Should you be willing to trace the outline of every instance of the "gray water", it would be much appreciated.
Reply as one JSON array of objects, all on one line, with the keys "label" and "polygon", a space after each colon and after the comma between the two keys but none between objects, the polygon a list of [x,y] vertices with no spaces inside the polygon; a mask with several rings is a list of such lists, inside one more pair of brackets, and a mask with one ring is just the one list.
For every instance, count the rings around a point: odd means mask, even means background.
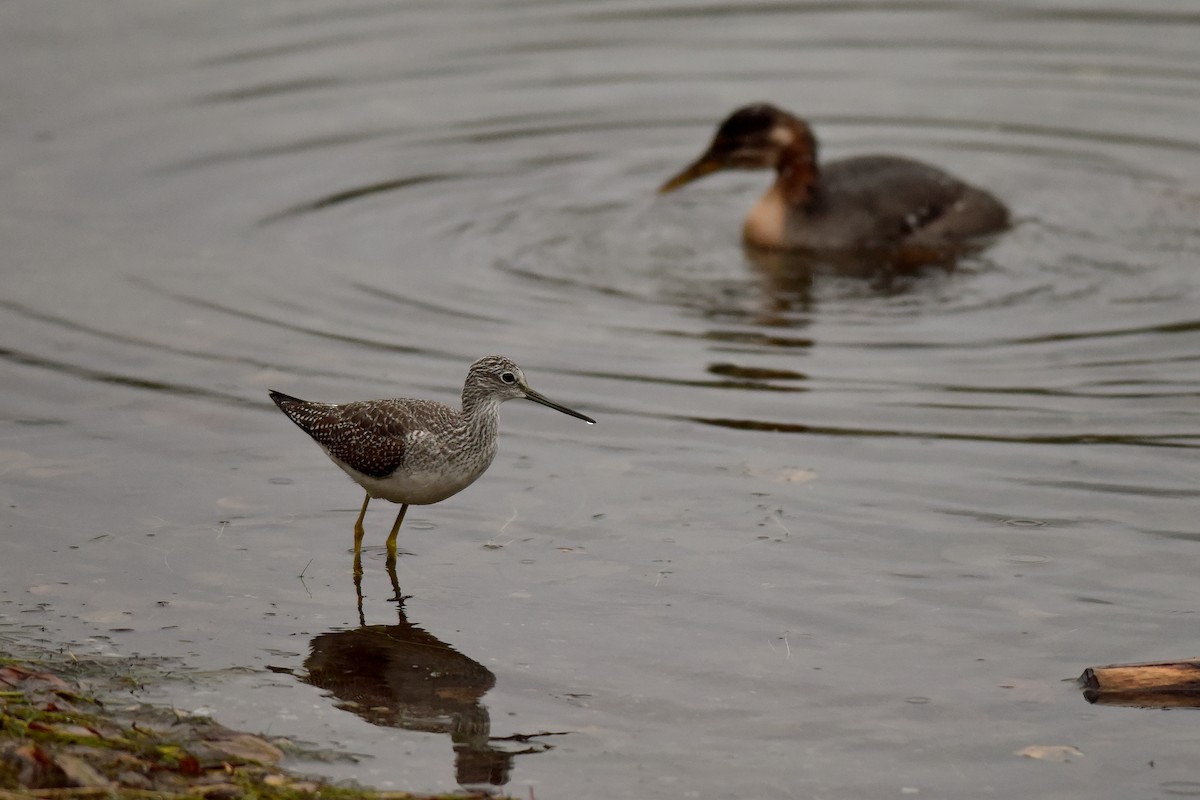
[{"label": "gray water", "polygon": [[[1113,798],[1200,795],[1198,718],[1188,713],[1087,706],[1070,680],[1093,664],[1196,656],[1200,317],[1200,15],[1192,2],[455,3],[309,0],[295,3],[11,0],[0,6],[0,369],[1,635],[83,655],[159,656],[189,679],[151,688],[157,700],[357,757],[294,767],[387,788],[442,790],[483,783],[525,798],[970,797]],[[935,162],[1005,199],[1016,227],[953,272],[931,271],[888,287],[827,272],[806,281],[748,258],[738,240],[741,219],[770,176],[723,174],[664,198],[654,188],[698,153],[731,109],[764,98],[810,118],[827,157],[885,151]],[[441,505],[410,509],[397,576],[406,600],[399,618],[381,549],[394,509],[381,501],[369,511],[361,630],[349,550],[361,492],[268,402],[269,387],[326,402],[410,395],[455,402],[469,362],[492,351],[514,357],[539,391],[600,420],[594,428],[525,402],[504,406],[500,455],[481,482]],[[1022,747],[1066,745],[1083,753],[1062,764],[1017,756]],[[348,689],[315,668],[341,662]]]}]

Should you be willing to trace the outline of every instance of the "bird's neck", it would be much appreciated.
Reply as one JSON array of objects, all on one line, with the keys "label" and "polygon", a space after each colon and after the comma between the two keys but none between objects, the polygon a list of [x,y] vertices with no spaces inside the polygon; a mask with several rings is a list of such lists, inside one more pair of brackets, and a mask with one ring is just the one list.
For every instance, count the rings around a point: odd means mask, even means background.
[{"label": "bird's neck", "polygon": [[487,438],[494,437],[498,427],[499,409],[501,401],[493,395],[477,395],[464,392],[462,399],[462,423],[472,438],[480,436]]},{"label": "bird's neck", "polygon": [[808,125],[799,120],[790,120],[790,142],[781,150],[776,166],[777,175],[775,187],[789,207],[810,207],[815,200],[819,175],[817,160],[817,143]]}]

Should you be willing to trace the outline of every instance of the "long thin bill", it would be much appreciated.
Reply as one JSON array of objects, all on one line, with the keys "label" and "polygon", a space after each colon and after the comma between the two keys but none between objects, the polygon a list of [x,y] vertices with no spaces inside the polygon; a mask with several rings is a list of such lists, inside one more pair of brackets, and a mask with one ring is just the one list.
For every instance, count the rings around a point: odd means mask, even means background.
[{"label": "long thin bill", "polygon": [[663,184],[658,190],[658,194],[665,194],[673,191],[691,182],[721,169],[722,165],[718,159],[712,157],[709,153],[705,153],[703,156]]},{"label": "long thin bill", "polygon": [[548,407],[570,416],[580,419],[590,424],[596,424],[595,420],[587,416],[552,401],[532,389],[526,388],[526,399],[530,400]]}]

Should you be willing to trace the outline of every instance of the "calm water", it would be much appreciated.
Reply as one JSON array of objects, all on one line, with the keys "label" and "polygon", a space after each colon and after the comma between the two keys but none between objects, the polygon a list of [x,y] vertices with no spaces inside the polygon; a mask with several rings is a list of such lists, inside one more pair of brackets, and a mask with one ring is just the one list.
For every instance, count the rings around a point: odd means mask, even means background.
[{"label": "calm water", "polygon": [[[357,759],[296,766],[383,787],[441,790],[478,783],[537,798],[954,797],[1120,798],[1200,795],[1197,716],[1088,706],[1069,680],[1093,664],[1197,655],[1200,312],[1200,15],[1192,2],[582,3],[308,2],[277,4],[14,0],[0,6],[1,497],[0,634],[87,654],[166,656],[194,677],[156,690],[159,700],[212,712],[223,722],[357,754]],[[749,259],[738,243],[740,221],[769,176],[731,173],[660,199],[656,185],[697,154],[728,110],[763,98],[810,117],[829,157],[886,150],[935,162],[997,193],[1016,211],[1016,229],[950,274],[933,272],[888,288],[827,273],[805,280]],[[601,420],[594,428],[527,403],[505,406],[501,452],[487,477],[454,500],[410,511],[397,578],[408,600],[398,617],[381,551],[393,508],[371,509],[361,621],[347,552],[361,493],[267,401],[268,387],[329,402],[400,394],[454,401],[469,362],[492,351],[515,357],[540,391]],[[1013,755],[1027,745],[1073,745],[1085,755],[1057,764]]]}]

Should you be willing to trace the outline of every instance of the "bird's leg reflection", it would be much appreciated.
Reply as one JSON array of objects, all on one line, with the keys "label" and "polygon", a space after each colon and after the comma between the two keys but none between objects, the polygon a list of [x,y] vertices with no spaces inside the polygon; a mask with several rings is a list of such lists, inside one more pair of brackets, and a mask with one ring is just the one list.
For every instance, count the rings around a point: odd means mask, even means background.
[{"label": "bird's leg reflection", "polygon": [[408,596],[403,595],[400,588],[396,571],[396,559],[394,554],[389,554],[385,563],[385,567],[391,583],[393,591],[393,596],[389,598],[389,602],[396,602],[403,617],[403,605]]},{"label": "bird's leg reflection", "polygon": [[363,573],[360,554],[356,553],[354,558],[353,579],[356,595],[357,610],[359,619],[360,626],[365,626],[365,617],[363,605],[363,597],[362,585]]},{"label": "bird's leg reflection", "polygon": [[[364,596],[362,585],[363,581],[363,572],[361,564],[361,556],[356,554],[354,562],[353,575],[353,582],[355,590],[357,608],[360,625],[365,627]],[[403,604],[409,597],[402,594],[398,581],[394,559],[389,559],[386,563],[386,568],[392,586],[393,594],[388,600],[397,603],[402,623],[404,620],[404,613]]]}]

